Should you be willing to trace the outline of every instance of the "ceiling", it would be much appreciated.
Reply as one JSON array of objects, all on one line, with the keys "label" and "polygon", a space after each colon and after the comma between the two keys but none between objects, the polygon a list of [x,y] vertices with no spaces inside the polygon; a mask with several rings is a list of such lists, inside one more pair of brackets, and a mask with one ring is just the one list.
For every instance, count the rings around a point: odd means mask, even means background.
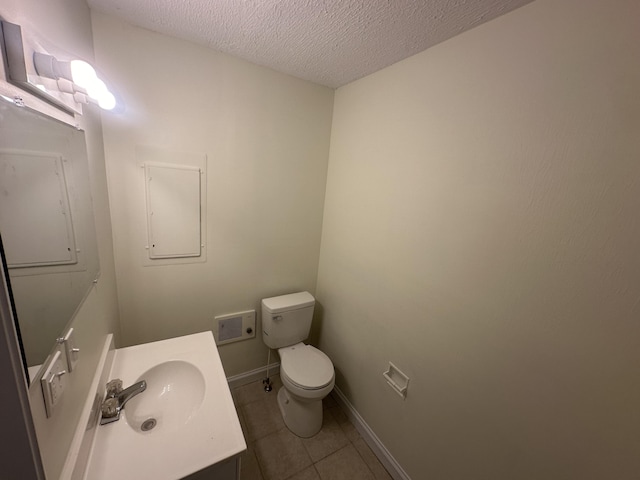
[{"label": "ceiling", "polygon": [[130,23],[154,31],[191,41],[272,69],[323,85],[336,88],[381,69],[528,3],[533,0],[169,0],[86,0],[91,8],[117,16]]}]

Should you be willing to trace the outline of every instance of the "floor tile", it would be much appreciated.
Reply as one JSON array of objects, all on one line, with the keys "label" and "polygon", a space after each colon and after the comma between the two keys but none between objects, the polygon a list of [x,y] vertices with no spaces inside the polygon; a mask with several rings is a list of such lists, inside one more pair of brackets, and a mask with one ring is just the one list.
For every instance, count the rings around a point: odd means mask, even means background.
[{"label": "floor tile", "polygon": [[260,400],[241,406],[242,413],[247,430],[246,438],[250,441],[256,440],[285,428],[284,422],[277,404],[276,392],[272,391]]},{"label": "floor tile", "polygon": [[355,447],[365,463],[369,468],[373,474],[376,480],[392,480],[392,478],[367,444],[364,439],[360,438],[352,443]]},{"label": "floor tile", "polygon": [[321,480],[317,472],[312,465],[304,470],[288,478],[287,480]]},{"label": "floor tile", "polygon": [[321,480],[375,480],[375,478],[353,445],[349,445],[318,462],[314,465],[320,476]]},{"label": "floor tile", "polygon": [[391,480],[390,476],[361,436],[342,409],[331,395],[323,399],[323,425],[321,431],[313,437],[306,439],[297,437],[286,428],[277,404],[277,392],[282,384],[279,375],[271,376],[273,387],[271,392],[265,394],[261,380],[236,388],[233,392],[240,421],[249,449],[242,455],[241,480]]},{"label": "floor tile", "polygon": [[315,436],[308,438],[302,440],[305,447],[311,458],[315,462],[333,453],[349,444],[349,440],[329,410],[323,411],[323,420],[322,429]]},{"label": "floor tile", "polygon": [[270,377],[273,387],[272,392],[266,393],[264,390],[264,386],[260,380],[249,384],[234,388],[232,391],[232,395],[237,406],[242,406],[263,399],[265,396],[277,391],[281,383],[279,375],[271,375]]},{"label": "floor tile", "polygon": [[332,394],[328,394],[323,400],[323,408],[326,409],[331,408],[337,406],[337,404]]},{"label": "floor tile", "polygon": [[257,459],[253,450],[250,446],[249,449],[242,454],[241,455],[240,480],[264,480]]},{"label": "floor tile", "polygon": [[361,438],[360,434],[341,408],[342,407],[336,406],[328,409],[331,413],[349,440],[353,442]]},{"label": "floor tile", "polygon": [[300,438],[291,433],[288,429],[284,429],[260,439],[254,443],[255,452],[262,472],[266,480],[284,480],[312,465],[312,461],[305,449]]},{"label": "floor tile", "polygon": [[245,440],[248,440],[248,428],[241,408],[237,407],[236,408],[236,409],[239,420],[243,434],[245,438]]}]

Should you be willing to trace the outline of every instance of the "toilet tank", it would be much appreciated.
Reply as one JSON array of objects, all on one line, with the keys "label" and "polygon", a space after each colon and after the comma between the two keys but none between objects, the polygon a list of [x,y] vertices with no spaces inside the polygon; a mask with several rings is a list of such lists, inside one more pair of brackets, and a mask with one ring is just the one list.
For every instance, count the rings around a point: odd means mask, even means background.
[{"label": "toilet tank", "polygon": [[268,298],[262,300],[262,323],[263,341],[268,347],[275,349],[295,344],[303,341],[309,336],[315,301],[314,297],[309,292],[300,292],[291,294]]}]

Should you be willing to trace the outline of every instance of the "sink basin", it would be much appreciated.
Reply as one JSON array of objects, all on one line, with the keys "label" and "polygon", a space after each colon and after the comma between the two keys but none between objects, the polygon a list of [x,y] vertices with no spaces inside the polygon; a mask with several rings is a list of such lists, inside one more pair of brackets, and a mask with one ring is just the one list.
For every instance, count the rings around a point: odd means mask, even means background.
[{"label": "sink basin", "polygon": [[146,380],[147,384],[146,390],[129,400],[124,409],[124,414],[128,423],[134,430],[144,434],[154,434],[162,431],[171,432],[184,426],[194,417],[202,405],[205,393],[205,381],[201,372],[194,364],[184,361],[174,360],[161,363],[144,372],[136,381]]},{"label": "sink basin", "polygon": [[212,478],[236,478],[238,457],[247,447],[212,332],[210,331],[118,349],[113,354],[112,365],[104,377],[122,379],[125,388],[145,379],[147,385],[146,390],[131,398],[125,405],[120,420],[94,428],[94,439],[81,477],[85,480],[142,479],[165,480]]}]

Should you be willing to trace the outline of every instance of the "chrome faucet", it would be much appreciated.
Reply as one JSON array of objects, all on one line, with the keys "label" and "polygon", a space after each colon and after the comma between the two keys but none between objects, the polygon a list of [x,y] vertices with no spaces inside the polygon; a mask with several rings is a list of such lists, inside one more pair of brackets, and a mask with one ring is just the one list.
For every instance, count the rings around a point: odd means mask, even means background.
[{"label": "chrome faucet", "polygon": [[146,390],[147,383],[143,380],[123,390],[121,380],[117,379],[110,381],[107,385],[107,394],[101,408],[101,416],[100,425],[104,425],[119,420],[121,412],[125,405],[130,399]]}]

